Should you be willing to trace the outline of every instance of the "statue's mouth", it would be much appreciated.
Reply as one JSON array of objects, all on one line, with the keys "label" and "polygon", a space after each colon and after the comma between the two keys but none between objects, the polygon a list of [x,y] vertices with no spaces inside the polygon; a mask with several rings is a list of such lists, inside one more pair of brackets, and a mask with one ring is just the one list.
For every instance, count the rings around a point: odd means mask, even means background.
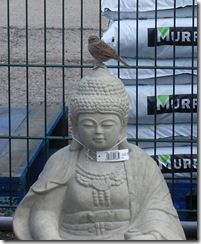
[{"label": "statue's mouth", "polygon": [[104,138],[100,137],[102,138],[93,138],[94,141],[98,143],[100,143],[104,142]]}]

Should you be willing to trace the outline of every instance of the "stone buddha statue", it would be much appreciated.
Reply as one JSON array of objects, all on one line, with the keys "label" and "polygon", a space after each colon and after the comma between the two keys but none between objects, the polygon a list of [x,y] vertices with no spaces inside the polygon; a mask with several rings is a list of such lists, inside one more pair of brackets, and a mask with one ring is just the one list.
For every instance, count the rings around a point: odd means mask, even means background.
[{"label": "stone buddha statue", "polygon": [[161,172],[155,161],[141,149],[137,146],[127,142],[126,135],[126,127],[128,118],[129,100],[121,80],[110,75],[107,68],[99,68],[79,81],[78,88],[70,102],[70,114],[73,130],[72,141],[70,145],[63,148],[52,155],[46,164],[38,179],[18,206],[15,213],[13,224],[15,234],[21,240],[185,240],[185,236],[176,211],[173,205],[168,188]]}]

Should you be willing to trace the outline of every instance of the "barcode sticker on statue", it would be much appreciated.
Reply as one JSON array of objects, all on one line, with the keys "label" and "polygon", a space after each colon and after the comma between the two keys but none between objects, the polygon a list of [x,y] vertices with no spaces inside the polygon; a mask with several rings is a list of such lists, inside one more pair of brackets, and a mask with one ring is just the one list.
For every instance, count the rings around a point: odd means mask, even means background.
[{"label": "barcode sticker on statue", "polygon": [[123,150],[118,150],[102,151],[97,151],[96,157],[97,155],[97,161],[124,161],[129,159],[128,149],[121,149]]}]

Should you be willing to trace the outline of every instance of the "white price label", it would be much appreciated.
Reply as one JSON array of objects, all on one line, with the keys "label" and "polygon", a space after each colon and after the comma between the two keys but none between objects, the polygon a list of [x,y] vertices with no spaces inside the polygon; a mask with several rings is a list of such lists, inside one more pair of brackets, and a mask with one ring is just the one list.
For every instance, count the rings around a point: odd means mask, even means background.
[{"label": "white price label", "polygon": [[102,151],[97,151],[96,155],[97,159],[97,161],[124,161],[129,159],[129,156],[128,149],[121,149],[123,150],[118,150]]}]

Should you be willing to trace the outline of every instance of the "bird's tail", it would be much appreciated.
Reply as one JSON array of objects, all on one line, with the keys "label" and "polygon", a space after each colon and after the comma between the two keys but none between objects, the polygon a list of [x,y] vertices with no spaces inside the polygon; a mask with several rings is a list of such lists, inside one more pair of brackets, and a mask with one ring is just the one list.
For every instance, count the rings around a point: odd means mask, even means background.
[{"label": "bird's tail", "polygon": [[127,67],[130,68],[130,66],[124,61],[123,61],[119,56],[117,60],[123,64]]}]

